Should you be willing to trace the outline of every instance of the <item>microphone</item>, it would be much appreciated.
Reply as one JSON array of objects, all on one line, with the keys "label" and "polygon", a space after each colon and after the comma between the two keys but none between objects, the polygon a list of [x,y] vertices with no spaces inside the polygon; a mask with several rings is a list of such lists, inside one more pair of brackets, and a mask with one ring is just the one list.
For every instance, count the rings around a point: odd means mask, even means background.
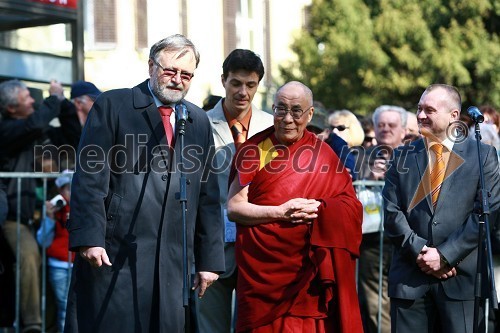
[{"label": "microphone", "polygon": [[467,111],[469,116],[473,121],[477,123],[481,123],[484,121],[484,117],[478,108],[474,106],[472,106],[467,109]]},{"label": "microphone", "polygon": [[184,135],[185,133],[185,128],[186,122],[188,118],[188,112],[186,106],[182,103],[180,103],[175,106],[177,124],[178,132],[179,134]]},{"label": "microphone", "polygon": [[180,103],[175,106],[177,121],[187,121],[188,117],[188,112],[186,106],[182,103]]}]

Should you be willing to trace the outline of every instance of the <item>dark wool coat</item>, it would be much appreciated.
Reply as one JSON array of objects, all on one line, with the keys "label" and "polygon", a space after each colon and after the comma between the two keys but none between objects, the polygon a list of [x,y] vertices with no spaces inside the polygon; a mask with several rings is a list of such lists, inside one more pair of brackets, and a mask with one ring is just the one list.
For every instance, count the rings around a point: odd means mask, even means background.
[{"label": "dark wool coat", "polygon": [[[68,302],[65,332],[184,332],[184,310],[182,302],[182,230],[181,205],[176,196],[180,187],[180,173],[178,167],[181,140],[176,140],[175,153],[171,160],[160,115],[145,81],[136,87],[105,92],[95,102],[83,131],[78,151],[78,163],[72,186],[71,214],[68,226],[70,234],[70,248],[75,251],[81,246],[97,246],[105,248],[113,266],[94,268],[80,257],[76,257]],[[210,171],[213,154],[213,137],[209,121],[203,110],[186,101],[181,101],[187,106],[189,117],[185,129],[184,168],[187,180],[187,219],[189,267],[195,262],[196,271],[224,271],[223,243],[220,217],[219,194],[216,175]]]}]

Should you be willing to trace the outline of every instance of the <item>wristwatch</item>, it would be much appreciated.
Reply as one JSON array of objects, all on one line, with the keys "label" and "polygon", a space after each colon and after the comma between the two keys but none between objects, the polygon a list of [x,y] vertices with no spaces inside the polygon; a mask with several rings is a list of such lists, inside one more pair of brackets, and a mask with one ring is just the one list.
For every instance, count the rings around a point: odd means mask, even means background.
[{"label": "wristwatch", "polygon": [[441,253],[438,249],[439,257],[440,255],[440,259],[444,264],[445,266],[449,266],[449,262],[446,259]]}]

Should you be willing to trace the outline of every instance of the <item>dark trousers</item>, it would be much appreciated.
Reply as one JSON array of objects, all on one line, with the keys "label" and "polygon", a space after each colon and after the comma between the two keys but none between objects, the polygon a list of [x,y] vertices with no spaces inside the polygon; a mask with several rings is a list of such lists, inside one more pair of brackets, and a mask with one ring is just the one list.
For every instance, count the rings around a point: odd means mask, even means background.
[{"label": "dark trousers", "polygon": [[[41,257],[38,245],[30,228],[24,224],[20,224],[20,306],[21,318],[24,326],[35,325],[41,324],[40,301],[41,296],[40,283],[40,277]],[[15,255],[17,251],[17,225],[15,221],[6,221],[3,227],[3,231],[8,244]]]},{"label": "dark trousers", "polygon": [[[384,240],[382,253],[380,247],[380,233],[372,233],[364,234],[360,249],[360,256],[358,262],[358,295],[360,302],[360,309],[365,333],[374,333],[378,332],[378,315],[380,309],[381,315],[380,332],[387,333],[391,331],[390,324],[390,301],[388,295],[388,274],[392,253],[392,247],[388,240]],[[382,289],[379,288],[379,279],[380,259],[382,259]],[[379,310],[379,300],[382,304]]]},{"label": "dark trousers", "polygon": [[221,332],[228,333],[232,332],[233,322],[233,315],[236,316],[235,309],[233,311],[233,292],[235,291],[237,278],[237,271],[236,269],[232,275],[224,278],[220,278],[209,287],[202,299],[198,299],[197,294],[195,298],[196,304],[196,313],[198,328],[198,332],[202,333],[207,332]]},{"label": "dark trousers", "polygon": [[2,228],[0,226],[0,327],[11,327],[15,320],[15,280],[14,271],[15,257],[5,238]]},{"label": "dark trousers", "polygon": [[[474,321],[474,300],[461,301],[448,298],[444,292],[440,283],[434,283],[429,291],[423,297],[415,300],[410,300],[395,298],[391,298],[391,327],[393,333],[413,333],[417,332],[422,333],[428,332],[451,333],[472,333]],[[484,311],[481,310],[480,327],[479,333],[484,331]]]}]

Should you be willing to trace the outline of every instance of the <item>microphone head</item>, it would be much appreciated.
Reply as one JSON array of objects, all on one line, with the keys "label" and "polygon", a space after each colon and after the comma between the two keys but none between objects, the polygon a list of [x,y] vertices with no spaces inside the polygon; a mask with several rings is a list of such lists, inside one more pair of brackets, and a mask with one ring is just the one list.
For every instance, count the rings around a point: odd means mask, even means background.
[{"label": "microphone head", "polygon": [[472,106],[467,109],[467,112],[469,116],[474,122],[481,123],[484,121],[484,117],[478,108],[474,106]]},{"label": "microphone head", "polygon": [[186,121],[188,118],[188,114],[187,107],[182,103],[180,103],[175,106],[177,120],[182,120]]}]

